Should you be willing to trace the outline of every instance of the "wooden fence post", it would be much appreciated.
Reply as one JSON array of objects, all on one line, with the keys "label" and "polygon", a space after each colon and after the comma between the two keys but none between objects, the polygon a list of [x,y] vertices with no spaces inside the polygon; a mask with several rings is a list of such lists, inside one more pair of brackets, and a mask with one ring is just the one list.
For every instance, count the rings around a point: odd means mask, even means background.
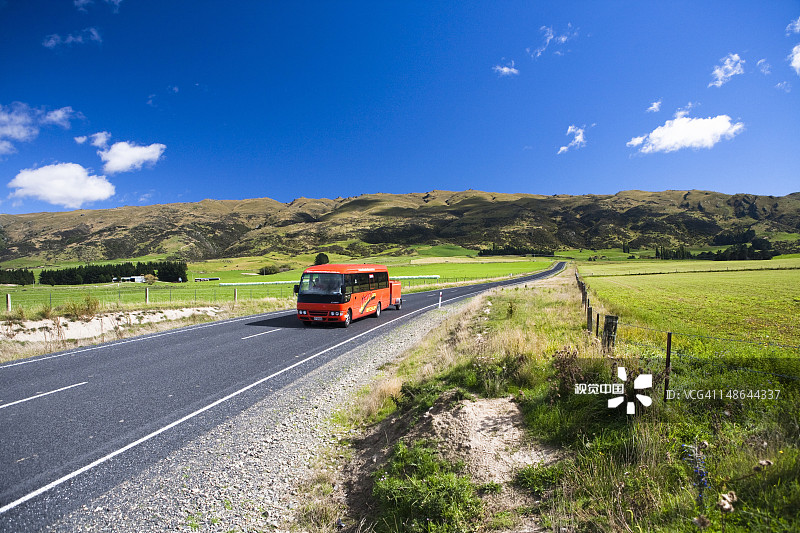
[{"label": "wooden fence post", "polygon": [[671,368],[671,352],[672,336],[672,332],[667,332],[666,358],[665,381],[664,398],[664,402],[668,401],[667,400],[667,394],[669,387],[669,383]]},{"label": "wooden fence post", "polygon": [[606,315],[605,319],[603,335],[603,342],[602,342],[604,351],[610,354],[613,352],[617,330],[618,316]]},{"label": "wooden fence post", "polygon": [[145,287],[145,303],[148,304],[150,303],[150,296],[149,287]]},{"label": "wooden fence post", "polygon": [[591,334],[593,327],[592,321],[593,319],[593,311],[591,306],[590,305],[587,309],[587,326],[586,326],[589,333]]},{"label": "wooden fence post", "polygon": [[12,294],[8,293],[6,295],[6,304],[7,312],[10,313],[12,308],[11,305],[11,295]]},{"label": "wooden fence post", "polygon": [[599,337],[599,328],[600,316],[599,311],[596,316],[596,323],[595,321],[596,327],[595,336],[598,337]]}]

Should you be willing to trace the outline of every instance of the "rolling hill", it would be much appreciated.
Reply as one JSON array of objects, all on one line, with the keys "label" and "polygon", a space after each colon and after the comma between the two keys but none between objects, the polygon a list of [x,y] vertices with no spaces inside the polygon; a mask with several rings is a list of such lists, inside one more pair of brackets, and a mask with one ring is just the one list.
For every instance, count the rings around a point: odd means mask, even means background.
[{"label": "rolling hill", "polygon": [[780,197],[743,194],[730,195],[706,191],[623,191],[613,195],[549,196],[522,194],[502,194],[471,190],[459,192],[439,191],[405,194],[369,194],[348,198],[326,199],[299,198],[285,204],[268,198],[241,200],[204,200],[200,202],[14,215],[0,214],[0,261],[26,258],[46,263],[74,259],[91,261],[161,254],[189,260],[262,254],[272,251],[292,253],[326,250],[345,250],[350,255],[373,253],[391,247],[419,244],[450,243],[475,248],[507,244],[553,249],[564,248],[607,248],[629,243],[632,248],[655,245],[707,245],[721,232],[751,229],[774,240],[800,233],[800,192]]}]

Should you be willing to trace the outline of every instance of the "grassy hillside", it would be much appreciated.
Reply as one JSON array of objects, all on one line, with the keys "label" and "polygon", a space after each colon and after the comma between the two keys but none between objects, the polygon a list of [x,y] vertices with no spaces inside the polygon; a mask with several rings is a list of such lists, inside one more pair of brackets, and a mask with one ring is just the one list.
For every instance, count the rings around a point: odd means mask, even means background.
[{"label": "grassy hillside", "polygon": [[357,258],[390,250],[395,254],[409,253],[420,246],[447,246],[477,249],[493,243],[545,248],[612,248],[627,242],[634,248],[657,245],[706,246],[722,231],[749,229],[791,248],[800,240],[800,193],[779,197],[740,194],[730,195],[705,191],[624,191],[614,195],[548,196],[521,194],[500,194],[470,190],[460,192],[440,191],[406,194],[371,194],[348,198],[326,199],[299,198],[286,204],[267,198],[244,200],[206,200],[196,203],[122,207],[113,209],[0,216],[0,260],[7,266],[35,266],[72,260],[84,262],[145,256],[179,258],[187,260],[261,255],[277,252],[292,254],[324,251]]}]

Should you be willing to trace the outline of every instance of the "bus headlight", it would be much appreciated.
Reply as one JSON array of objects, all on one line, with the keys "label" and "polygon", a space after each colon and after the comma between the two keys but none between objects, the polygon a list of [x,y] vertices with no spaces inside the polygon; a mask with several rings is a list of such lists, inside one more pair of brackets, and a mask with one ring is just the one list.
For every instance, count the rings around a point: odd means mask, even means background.
[{"label": "bus headlight", "polygon": [[309,313],[305,310],[299,310],[297,311],[299,315],[306,315]]}]

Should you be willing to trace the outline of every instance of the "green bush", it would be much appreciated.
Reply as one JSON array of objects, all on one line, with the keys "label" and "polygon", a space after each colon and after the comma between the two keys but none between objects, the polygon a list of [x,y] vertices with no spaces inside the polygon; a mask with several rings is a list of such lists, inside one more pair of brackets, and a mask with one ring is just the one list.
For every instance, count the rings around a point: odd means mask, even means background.
[{"label": "green bush", "polygon": [[279,268],[275,265],[268,265],[261,267],[259,270],[259,274],[262,275],[269,275],[276,274],[280,272]]},{"label": "green bush", "polygon": [[482,513],[481,499],[476,494],[477,487],[467,476],[459,475],[461,465],[454,465],[441,460],[429,441],[419,441],[409,447],[400,442],[395,446],[392,457],[385,468],[376,472],[373,493],[381,510],[377,528],[382,531],[431,532],[454,533],[473,531],[475,519]]}]

